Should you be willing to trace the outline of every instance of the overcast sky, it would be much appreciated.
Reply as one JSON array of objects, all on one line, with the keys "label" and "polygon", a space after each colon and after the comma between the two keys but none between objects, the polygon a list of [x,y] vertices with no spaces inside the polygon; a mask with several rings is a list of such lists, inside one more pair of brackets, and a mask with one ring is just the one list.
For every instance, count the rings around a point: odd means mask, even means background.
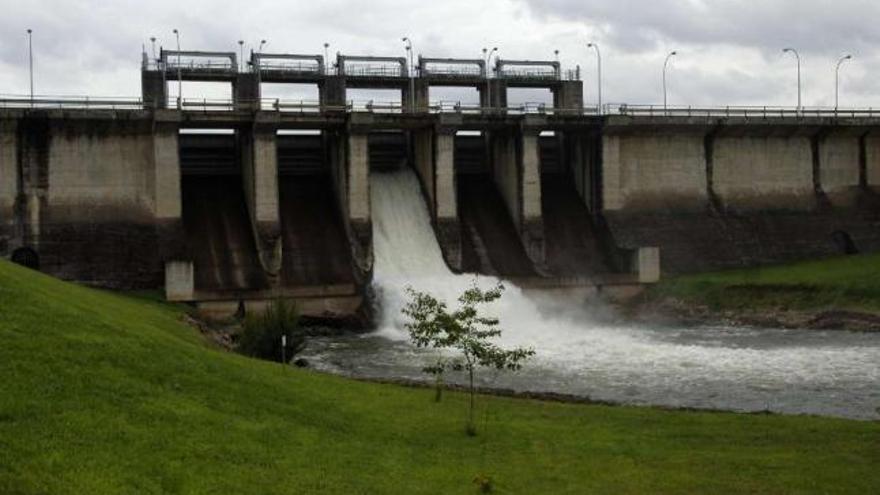
[{"label": "overcast sky", "polygon": [[[593,40],[602,48],[604,67],[604,98],[606,102],[662,103],[662,62],[671,49],[679,52],[670,65],[668,80],[670,105],[794,105],[798,97],[795,58],[781,49],[792,45],[802,53],[804,105],[834,105],[834,65],[843,54],[852,53],[855,58],[841,70],[841,106],[880,106],[880,28],[880,2],[873,0],[455,0],[410,1],[396,0],[241,1],[235,2],[196,0],[111,1],[83,0],[0,0],[0,94],[27,94],[28,86],[26,27],[34,30],[36,93],[58,95],[139,96],[141,48],[154,34],[166,48],[174,46],[172,28],[180,29],[182,49],[238,51],[237,40],[244,39],[249,46],[267,38],[267,52],[321,53],[327,41],[332,53],[403,56],[402,35],[411,36],[417,53],[437,57],[454,56],[476,58],[483,46],[498,46],[503,58],[551,59],[556,48],[565,67],[582,66],[587,102],[595,102],[595,56],[584,44]],[[220,86],[186,86],[184,96],[216,96],[228,91]],[[437,91],[433,98],[476,100],[469,91]],[[512,95],[511,100],[543,99],[542,95]],[[277,88],[266,88],[264,94],[286,96]],[[312,90],[288,92],[310,98]]]}]

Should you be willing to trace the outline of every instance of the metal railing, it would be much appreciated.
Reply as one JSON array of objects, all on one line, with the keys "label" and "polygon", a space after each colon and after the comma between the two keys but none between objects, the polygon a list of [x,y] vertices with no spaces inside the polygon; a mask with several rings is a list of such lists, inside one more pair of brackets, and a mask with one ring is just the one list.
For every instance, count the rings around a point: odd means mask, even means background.
[{"label": "metal railing", "polygon": [[419,70],[419,76],[427,78],[464,79],[483,78],[483,72],[480,67],[444,66],[433,65],[427,69],[423,68]]},{"label": "metal railing", "polygon": [[347,77],[383,77],[404,78],[408,78],[409,76],[403,69],[398,66],[386,65],[356,65],[352,64],[345,67],[344,74]]},{"label": "metal railing", "polygon": [[807,117],[826,118],[871,118],[880,117],[880,108],[871,108],[795,107],[769,106],[729,106],[721,107],[687,106],[638,105],[626,104],[610,104],[602,106],[604,113],[610,115],[673,117],[763,118],[803,118]]},{"label": "metal railing", "polygon": [[[617,115],[637,117],[682,117],[772,119],[823,118],[880,118],[880,108],[787,107],[775,106],[729,106],[725,107],[610,104],[603,105],[601,109],[595,106],[588,106],[581,108],[555,108],[547,103],[537,102],[516,103],[505,107],[484,107],[478,104],[470,104],[459,101],[435,101],[410,111],[399,101],[350,100],[343,105],[325,105],[316,100],[291,100],[279,98],[264,98],[257,100],[234,100],[227,98],[169,98],[165,105],[168,110],[178,109],[187,112],[250,111],[256,110],[292,113],[353,112],[404,114],[425,114],[550,115],[567,116],[590,115]],[[140,110],[152,108],[152,103],[135,97],[109,97],[38,95],[32,98],[28,96],[0,94],[0,109],[67,110]]]},{"label": "metal railing", "polygon": [[179,64],[175,58],[170,57],[165,64],[166,71],[175,72],[179,70],[184,71],[217,72],[237,72],[239,69],[228,60],[220,61],[208,61],[182,60]]},{"label": "metal railing", "polygon": [[261,62],[259,68],[261,72],[279,72],[289,74],[297,74],[322,75],[321,66],[316,63],[290,62],[287,63],[274,61],[272,62]]},{"label": "metal railing", "polygon": [[59,109],[106,110],[141,110],[145,108],[143,102],[140,98],[128,97],[99,97],[79,96],[35,95],[32,99],[30,96],[0,95],[0,109],[37,109],[44,110]]}]

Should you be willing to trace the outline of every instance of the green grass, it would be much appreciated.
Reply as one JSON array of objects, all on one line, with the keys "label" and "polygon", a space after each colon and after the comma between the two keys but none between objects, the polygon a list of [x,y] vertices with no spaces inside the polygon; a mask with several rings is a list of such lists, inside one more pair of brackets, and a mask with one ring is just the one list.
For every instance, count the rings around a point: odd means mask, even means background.
[{"label": "green grass", "polygon": [[464,435],[465,396],[449,392],[440,404],[432,403],[433,391],[359,382],[252,360],[211,348],[196,331],[179,322],[183,310],[163,303],[77,287],[0,261],[0,494],[297,493],[424,493],[437,494],[476,493],[473,479],[480,474],[494,479],[497,493],[769,493],[878,493],[880,478],[880,423],[823,418],[683,412],[644,408],[561,404],[481,396],[480,435],[474,438]]},{"label": "green grass", "polygon": [[663,281],[652,290],[648,297],[672,297],[691,302],[701,303],[715,309],[740,309],[744,308],[819,309],[853,310],[875,312],[880,311],[880,254],[869,254],[759,268],[746,269],[684,276]]}]

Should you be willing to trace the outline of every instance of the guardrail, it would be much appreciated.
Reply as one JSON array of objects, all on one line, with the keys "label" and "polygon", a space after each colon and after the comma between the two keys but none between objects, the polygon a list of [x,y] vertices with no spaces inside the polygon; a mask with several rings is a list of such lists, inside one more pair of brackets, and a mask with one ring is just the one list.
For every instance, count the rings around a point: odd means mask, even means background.
[{"label": "guardrail", "polygon": [[702,107],[684,106],[640,105],[622,104],[610,104],[603,107],[604,114],[614,115],[672,117],[729,117],[752,118],[802,118],[806,117],[831,118],[873,118],[880,117],[880,108],[846,108],[824,107],[807,107],[753,106]]},{"label": "guardrail", "polygon": [[124,97],[96,97],[56,96],[39,96],[29,97],[11,96],[0,96],[0,109],[74,109],[97,110],[139,110],[144,108],[143,102],[140,98]]},{"label": "guardrail", "polygon": [[[181,100],[169,99],[166,108],[173,110],[178,108],[185,112],[222,112],[263,110],[284,113],[363,112],[369,113],[422,114],[529,115],[618,115],[638,117],[704,117],[766,119],[777,118],[880,118],[880,108],[853,108],[809,107],[801,108],[770,106],[744,106],[710,107],[616,104],[606,104],[601,107],[591,106],[580,108],[555,108],[543,102],[529,102],[502,107],[484,107],[477,104],[464,104],[459,101],[436,101],[410,112],[399,101],[349,101],[344,105],[326,105],[314,100],[292,100],[265,98],[257,100],[237,101],[231,99],[185,98]],[[151,102],[144,102],[141,98],[127,97],[41,96],[0,95],[0,109],[49,110],[142,110],[151,108]]]}]

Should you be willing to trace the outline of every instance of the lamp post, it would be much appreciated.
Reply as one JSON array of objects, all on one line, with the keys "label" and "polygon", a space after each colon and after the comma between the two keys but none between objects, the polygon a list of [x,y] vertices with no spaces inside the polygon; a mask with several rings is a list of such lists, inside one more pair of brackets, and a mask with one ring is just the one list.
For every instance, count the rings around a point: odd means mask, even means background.
[{"label": "lamp post", "polygon": [[156,47],[155,43],[157,39],[154,35],[153,37],[150,37],[152,53],[152,58],[155,63],[156,60]]},{"label": "lamp post", "polygon": [[559,63],[560,59],[559,58],[559,50],[555,48],[554,53],[554,59],[556,64],[556,76],[558,79],[562,79],[561,66]]},{"label": "lamp post", "polygon": [[599,47],[596,43],[590,43],[586,44],[588,48],[594,48],[596,52],[597,58],[597,88],[598,100],[597,111],[601,116],[602,112],[602,62],[601,53]]},{"label": "lamp post", "polygon": [[835,74],[835,110],[839,109],[839,82],[840,68],[843,63],[848,60],[852,60],[853,56],[848,54],[838,60],[836,67]]},{"label": "lamp post", "polygon": [[410,81],[410,112],[415,112],[415,84],[413,74],[413,51],[412,42],[409,37],[404,37],[400,40],[405,43],[405,49],[408,55],[409,61],[409,67],[408,74]]},{"label": "lamp post", "polygon": [[329,49],[330,45],[327,41],[323,44],[324,52],[324,65],[325,63],[324,72],[325,74],[329,72]]},{"label": "lamp post", "polygon": [[491,86],[490,77],[491,73],[490,64],[492,55],[498,52],[498,47],[493,47],[491,51],[484,47],[482,51],[484,56],[485,64],[485,74],[487,87],[486,88],[486,98],[488,107],[491,108],[493,107],[491,96]]},{"label": "lamp post", "polygon": [[667,93],[667,88],[666,75],[669,61],[672,57],[678,55],[677,51],[671,51],[667,56],[664,63],[663,70],[663,91],[664,109],[664,113],[667,113],[667,104],[668,100]]},{"label": "lamp post", "polygon": [[256,93],[257,95],[257,110],[262,110],[262,97],[261,99],[262,91],[262,76],[261,71],[262,65],[262,61],[261,57],[263,48],[267,43],[267,40],[261,39],[259,45],[255,62],[253,65],[252,69],[256,71],[257,87]]},{"label": "lamp post", "polygon": [[244,42],[243,40],[238,40],[238,43],[240,47],[240,53],[239,68],[238,66],[239,71],[243,71],[244,57],[243,53],[244,47],[243,48]]},{"label": "lamp post", "polygon": [[177,58],[178,86],[178,109],[181,110],[182,108],[182,87],[181,64],[180,41],[179,33],[178,29],[173,29],[173,33],[175,34],[177,47]]},{"label": "lamp post", "polygon": [[33,108],[34,100],[34,89],[33,66],[33,60],[32,37],[32,29],[27,29],[28,41],[29,70],[30,90],[30,95],[31,105]]},{"label": "lamp post", "polygon": [[785,48],[782,53],[791,53],[795,56],[797,63],[797,73],[798,95],[797,111],[800,112],[802,108],[802,95],[801,72],[801,60],[799,54],[797,50],[793,48]]}]

